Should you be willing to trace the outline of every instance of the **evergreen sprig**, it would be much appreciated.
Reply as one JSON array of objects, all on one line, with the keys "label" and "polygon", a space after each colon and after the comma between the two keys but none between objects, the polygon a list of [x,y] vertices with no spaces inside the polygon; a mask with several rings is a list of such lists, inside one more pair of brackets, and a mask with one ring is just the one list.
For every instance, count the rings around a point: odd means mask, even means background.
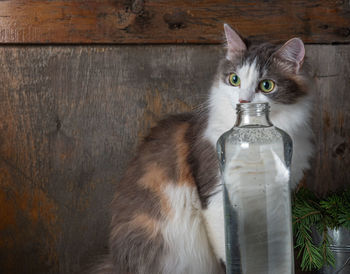
[{"label": "evergreen sprig", "polygon": [[[302,186],[293,196],[293,206],[292,210],[293,218],[293,232],[295,240],[295,247],[298,251],[298,259],[301,255],[301,266],[302,270],[319,270],[325,265],[329,265],[334,266],[335,262],[334,256],[329,247],[331,240],[327,232],[328,229],[335,229],[342,226],[350,230],[350,190],[335,193],[331,193],[324,198],[317,197],[314,193]],[[313,230],[318,232],[321,240],[317,243],[312,237]]]}]

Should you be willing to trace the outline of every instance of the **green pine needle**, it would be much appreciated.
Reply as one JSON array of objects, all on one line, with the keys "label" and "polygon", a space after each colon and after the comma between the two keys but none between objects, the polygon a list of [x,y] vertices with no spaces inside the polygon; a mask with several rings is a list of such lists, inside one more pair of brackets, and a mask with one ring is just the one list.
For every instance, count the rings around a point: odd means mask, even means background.
[{"label": "green pine needle", "polygon": [[[342,226],[350,230],[350,189],[346,191],[336,193],[332,193],[323,199],[319,198],[312,192],[305,188],[301,188],[294,194],[292,211],[293,215],[293,230],[295,241],[295,247],[298,251],[297,256],[301,258],[301,266],[302,270],[319,270],[325,265],[335,266],[335,257],[329,247],[331,240],[327,232],[328,229],[335,229]],[[321,238],[320,243],[316,243],[312,237],[313,230],[318,232]]]}]

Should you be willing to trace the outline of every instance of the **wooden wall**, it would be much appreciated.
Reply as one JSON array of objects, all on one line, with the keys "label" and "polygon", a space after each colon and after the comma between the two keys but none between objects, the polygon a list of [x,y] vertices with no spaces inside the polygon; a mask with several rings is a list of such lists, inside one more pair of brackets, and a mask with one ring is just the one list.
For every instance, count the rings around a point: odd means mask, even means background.
[{"label": "wooden wall", "polygon": [[[0,191],[0,268],[7,273],[72,273],[103,251],[106,243],[107,208],[118,181],[128,161],[133,155],[137,141],[158,118],[167,113],[187,111],[203,103],[221,52],[221,46],[193,46],[21,46],[0,48]],[[313,169],[308,178],[308,184],[321,192],[349,182],[350,115],[349,77],[350,73],[350,45],[328,46],[307,46],[307,53],[318,72],[314,126],[317,151]]]},{"label": "wooden wall", "polygon": [[[222,22],[229,22],[252,39],[266,37],[278,42],[298,34],[307,42],[322,44],[307,45],[307,54],[317,72],[315,110],[313,117],[316,151],[312,169],[307,176],[306,183],[320,194],[350,183],[350,47],[349,43],[350,9],[348,1],[198,1],[193,5],[188,1],[84,1],[16,1],[0,1],[0,97],[0,273],[73,273],[80,271],[105,250],[109,218],[108,205],[129,160],[133,156],[137,143],[157,119],[168,113],[188,111],[203,104],[219,58],[222,54],[222,47],[216,44],[222,40]],[[171,43],[166,45],[153,45],[152,43]],[[197,44],[175,45],[188,42]],[[141,42],[145,45],[129,45]]]},{"label": "wooden wall", "polygon": [[0,42],[5,43],[94,43],[167,43],[211,43],[222,43],[222,26],[224,22],[229,24],[251,39],[264,39],[268,36],[271,41],[283,41],[294,35],[301,37],[306,43],[350,43],[350,2],[345,0],[242,0],[116,0],[70,0],[12,0],[10,1],[0,1]]}]

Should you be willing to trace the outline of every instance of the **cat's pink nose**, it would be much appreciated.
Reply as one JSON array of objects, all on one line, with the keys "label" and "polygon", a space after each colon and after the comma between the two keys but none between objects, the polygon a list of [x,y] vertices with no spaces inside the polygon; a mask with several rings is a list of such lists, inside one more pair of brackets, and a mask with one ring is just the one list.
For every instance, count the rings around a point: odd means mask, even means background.
[{"label": "cat's pink nose", "polygon": [[242,103],[250,103],[250,101],[245,100],[241,100],[240,98],[239,102]]}]

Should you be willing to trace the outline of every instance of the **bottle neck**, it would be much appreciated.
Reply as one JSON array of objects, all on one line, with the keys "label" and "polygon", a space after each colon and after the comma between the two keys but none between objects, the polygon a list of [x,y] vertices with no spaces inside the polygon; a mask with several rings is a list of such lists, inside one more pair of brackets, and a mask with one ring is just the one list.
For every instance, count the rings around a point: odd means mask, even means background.
[{"label": "bottle neck", "polygon": [[273,125],[269,119],[269,111],[270,107],[269,107],[268,103],[244,103],[242,104],[237,104],[237,117],[235,125],[235,127],[258,126],[268,127]]}]

